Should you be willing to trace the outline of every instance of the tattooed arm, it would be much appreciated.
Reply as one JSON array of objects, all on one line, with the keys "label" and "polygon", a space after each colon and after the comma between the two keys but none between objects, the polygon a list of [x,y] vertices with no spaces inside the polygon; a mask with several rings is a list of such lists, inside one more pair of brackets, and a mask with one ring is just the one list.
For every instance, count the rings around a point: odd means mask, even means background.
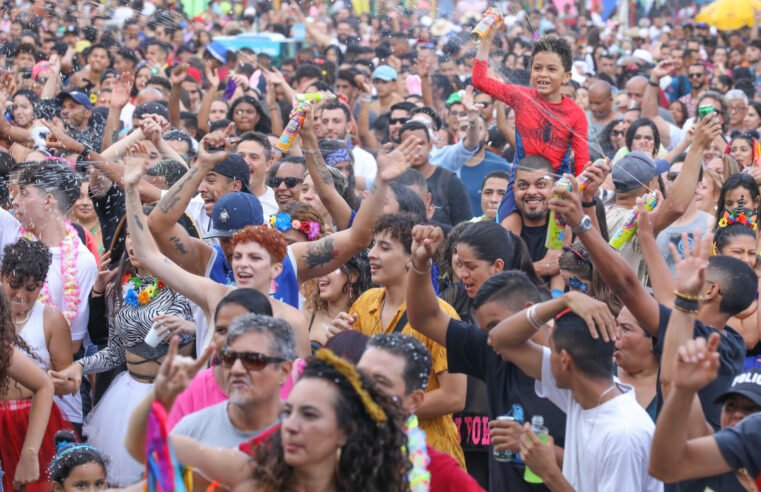
[{"label": "tattooed arm", "polygon": [[294,243],[291,247],[297,262],[298,281],[301,282],[324,275],[341,266],[360,250],[367,247],[372,239],[372,231],[383,210],[386,191],[389,182],[399,176],[409,167],[411,160],[416,153],[425,151],[422,147],[422,141],[416,138],[407,138],[394,152],[378,155],[378,170],[373,189],[360,207],[351,228],[333,234],[315,242],[306,242]]},{"label": "tattooed arm", "polygon": [[161,253],[148,227],[138,192],[137,185],[145,171],[147,160],[137,157],[128,157],[125,161],[124,178],[127,222],[131,240],[134,246],[135,255],[142,266],[154,276],[160,279],[173,290],[185,296],[190,300],[203,308],[208,320],[219,300],[226,294],[226,287],[206,277],[192,274],[179,266]]},{"label": "tattooed arm", "polygon": [[211,133],[205,136],[199,147],[200,153],[195,165],[162,196],[158,206],[154,208],[148,219],[148,225],[162,253],[188,271],[198,275],[204,275],[209,260],[213,252],[212,248],[203,241],[192,237],[182,227],[177,224],[192,198],[196,193],[199,185],[208,172],[219,162],[226,157],[227,152],[208,152],[204,147],[211,141],[225,140],[228,130]]},{"label": "tattooed arm", "polygon": [[332,218],[338,230],[343,230],[349,227],[351,221],[352,209],[336,190],[331,173],[326,164],[319,149],[318,141],[313,129],[313,110],[311,106],[305,110],[305,120],[300,134],[302,151],[305,158],[308,171],[314,184],[315,191]]}]

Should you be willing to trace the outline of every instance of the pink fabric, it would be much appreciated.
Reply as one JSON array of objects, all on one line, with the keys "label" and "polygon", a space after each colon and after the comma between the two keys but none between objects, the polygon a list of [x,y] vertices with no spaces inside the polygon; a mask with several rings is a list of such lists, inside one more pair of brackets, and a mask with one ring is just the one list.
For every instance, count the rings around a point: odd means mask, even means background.
[{"label": "pink fabric", "polygon": [[[218,385],[214,376],[214,368],[212,367],[198,373],[188,386],[177,398],[169,415],[168,424],[171,429],[185,416],[229,399],[223,389]],[[280,395],[282,400],[286,400],[289,393],[295,382],[301,374],[306,364],[305,359],[297,359],[294,363],[291,373],[281,389]]]},{"label": "pink fabric", "polygon": [[227,395],[217,383],[214,377],[213,368],[209,368],[197,374],[186,389],[177,398],[169,415],[169,426],[171,430],[184,416],[198,411],[221,402],[227,400]]}]

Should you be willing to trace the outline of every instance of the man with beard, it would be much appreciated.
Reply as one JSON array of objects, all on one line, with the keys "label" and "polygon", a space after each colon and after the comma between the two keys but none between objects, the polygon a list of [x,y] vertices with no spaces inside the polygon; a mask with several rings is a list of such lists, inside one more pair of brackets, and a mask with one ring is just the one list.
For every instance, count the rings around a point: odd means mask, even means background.
[{"label": "man with beard", "polygon": [[[339,101],[330,101],[323,106],[320,115],[321,124],[320,127],[322,134],[317,136],[321,139],[339,140],[345,142],[347,141],[349,125],[351,118],[350,112],[347,106]],[[359,189],[364,189],[367,184],[367,180],[373,181],[377,172],[377,164],[374,157],[367,151],[357,146],[353,146],[351,150],[354,160],[354,171],[356,186]]]},{"label": "man with beard", "polygon": [[107,111],[95,110],[88,95],[79,91],[72,91],[59,93],[55,100],[57,105],[60,109],[60,117],[66,127],[68,135],[78,142],[85,144],[94,149],[100,151],[106,120]]},{"label": "man with beard", "polygon": [[680,98],[679,100],[684,103],[687,108],[690,117],[696,116],[697,102],[704,91],[708,90],[709,87],[708,82],[709,79],[706,67],[702,61],[696,61],[688,67],[688,75],[692,89],[691,93]]}]

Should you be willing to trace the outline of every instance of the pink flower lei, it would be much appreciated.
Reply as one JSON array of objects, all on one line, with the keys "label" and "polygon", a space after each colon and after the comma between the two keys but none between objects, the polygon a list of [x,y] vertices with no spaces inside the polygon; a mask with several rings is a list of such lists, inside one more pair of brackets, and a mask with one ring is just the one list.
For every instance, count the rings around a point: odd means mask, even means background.
[{"label": "pink flower lei", "polygon": [[[78,244],[79,238],[76,229],[72,226],[70,221],[65,221],[66,235],[60,244],[61,252],[61,273],[64,295],[64,304],[62,312],[70,326],[77,316],[80,299],[79,283],[77,277],[77,272],[76,268],[79,250]],[[49,290],[47,280],[40,292],[38,300],[44,304],[55,308],[60,309],[52,299]],[[29,239],[34,239],[33,235],[22,228],[22,234]]]}]

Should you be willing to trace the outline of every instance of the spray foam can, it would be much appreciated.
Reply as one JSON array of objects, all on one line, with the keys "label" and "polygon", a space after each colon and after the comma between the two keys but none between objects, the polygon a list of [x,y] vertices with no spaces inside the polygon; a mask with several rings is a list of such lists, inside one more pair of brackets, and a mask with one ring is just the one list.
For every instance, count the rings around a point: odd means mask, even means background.
[{"label": "spray foam can", "polygon": [[[622,224],[616,231],[612,238],[610,239],[609,244],[616,249],[619,250],[633,238],[637,229],[637,224],[638,212],[636,208],[631,210]],[[657,196],[654,191],[643,196],[643,203],[645,208],[648,212],[653,210],[657,204]]]},{"label": "spray foam can", "polygon": [[488,34],[495,25],[503,20],[502,14],[498,11],[490,7],[483,15],[481,20],[473,30],[470,35],[473,42],[480,43],[484,37]]},{"label": "spray foam can", "polygon": [[310,102],[301,102],[297,107],[294,115],[288,123],[275,146],[278,149],[285,153],[289,150],[304,122],[306,113],[305,110],[308,106]]},{"label": "spray foam can", "polygon": [[[552,250],[558,250],[563,248],[565,237],[565,224],[560,215],[556,214],[555,210],[551,210],[549,215],[546,242],[545,243],[546,248]],[[571,192],[572,188],[571,181],[564,177],[561,177],[554,185],[556,189],[565,189]]]}]

